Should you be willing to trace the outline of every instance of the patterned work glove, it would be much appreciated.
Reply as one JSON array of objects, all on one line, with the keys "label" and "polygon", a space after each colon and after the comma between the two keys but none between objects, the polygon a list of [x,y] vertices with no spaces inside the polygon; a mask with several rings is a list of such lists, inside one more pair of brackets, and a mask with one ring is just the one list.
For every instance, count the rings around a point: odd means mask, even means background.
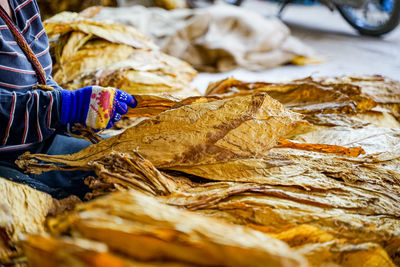
[{"label": "patterned work glove", "polygon": [[128,112],[128,106],[134,108],[137,104],[136,99],[132,96],[120,90],[111,87],[89,86],[74,91],[62,90],[61,123],[65,125],[69,124],[79,123],[97,130],[107,129],[113,126],[115,122],[119,121],[122,115]]}]

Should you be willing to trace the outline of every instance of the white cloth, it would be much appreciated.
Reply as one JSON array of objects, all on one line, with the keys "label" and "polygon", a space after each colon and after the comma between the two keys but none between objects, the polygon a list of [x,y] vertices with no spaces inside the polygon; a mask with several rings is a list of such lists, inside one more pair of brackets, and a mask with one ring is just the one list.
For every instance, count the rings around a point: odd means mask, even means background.
[{"label": "white cloth", "polygon": [[182,59],[190,63],[197,69],[203,71],[226,71],[238,68],[244,68],[250,70],[262,70],[275,67],[289,62],[297,56],[313,57],[314,53],[312,49],[305,45],[297,39],[290,35],[290,31],[282,22],[275,18],[266,18],[254,12],[235,6],[220,4],[201,9],[181,9],[169,11],[157,8],[147,8],[140,6],[117,8],[105,8],[94,18],[99,19],[115,18],[113,20],[126,25],[131,25],[136,27],[147,36],[153,39],[161,48],[166,53]]}]

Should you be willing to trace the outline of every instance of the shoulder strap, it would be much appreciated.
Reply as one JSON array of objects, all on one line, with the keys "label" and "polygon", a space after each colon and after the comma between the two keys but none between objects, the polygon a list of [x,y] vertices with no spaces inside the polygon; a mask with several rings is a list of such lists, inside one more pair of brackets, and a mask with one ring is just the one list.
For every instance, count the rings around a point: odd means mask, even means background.
[{"label": "shoulder strap", "polygon": [[0,16],[6,24],[11,32],[15,40],[23,51],[29,61],[32,65],[35,71],[39,81],[39,84],[44,85],[46,85],[46,74],[38,59],[35,54],[30,47],[23,36],[9,16],[4,9],[0,5]]}]

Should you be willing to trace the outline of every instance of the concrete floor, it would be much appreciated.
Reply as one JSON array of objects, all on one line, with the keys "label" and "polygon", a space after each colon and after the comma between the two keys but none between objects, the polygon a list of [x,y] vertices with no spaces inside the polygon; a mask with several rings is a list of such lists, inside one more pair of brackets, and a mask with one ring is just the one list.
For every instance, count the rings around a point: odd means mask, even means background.
[{"label": "concrete floor", "polygon": [[[219,80],[231,76],[241,80],[250,81],[280,81],[295,78],[302,78],[310,75],[323,76],[327,75],[335,76],[344,74],[348,75],[355,74],[378,74],[387,76],[400,81],[400,26],[390,33],[380,38],[360,36],[341,16],[337,11],[333,12],[321,5],[311,6],[289,5],[284,11],[282,17],[283,21],[291,30],[294,35],[317,51],[326,62],[316,65],[298,66],[286,65],[273,69],[260,72],[252,72],[240,69],[225,73],[211,74],[202,72],[193,82],[193,86],[204,92],[209,82]],[[255,10],[266,16],[276,15],[279,8],[277,4],[258,0],[245,0],[243,7],[251,10]]]}]

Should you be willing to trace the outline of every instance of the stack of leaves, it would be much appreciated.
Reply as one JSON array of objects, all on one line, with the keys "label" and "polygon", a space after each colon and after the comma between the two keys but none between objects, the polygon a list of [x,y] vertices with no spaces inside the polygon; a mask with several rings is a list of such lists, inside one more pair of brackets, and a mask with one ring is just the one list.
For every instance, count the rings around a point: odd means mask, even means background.
[{"label": "stack of leaves", "polygon": [[[303,257],[289,248],[285,243],[260,232],[241,226],[229,224],[215,219],[202,216],[163,204],[151,197],[133,191],[115,193],[104,198],[100,198],[77,207],[76,211],[50,221],[51,233],[59,235],[68,233],[76,236],[101,242],[109,248],[114,256],[126,257],[135,261],[177,263],[199,266],[265,266],[266,262],[273,266],[305,266],[305,261]],[[52,241],[42,237],[41,243],[28,241],[27,245],[31,261],[40,263],[40,256],[35,252],[44,248],[47,252],[58,249],[48,248]],[[76,257],[82,261],[83,256]],[[38,238],[33,236],[33,241]]]},{"label": "stack of leaves", "polygon": [[[154,231],[151,221],[158,212],[144,214],[137,210],[129,210],[132,204],[130,195],[142,193],[152,196],[165,204],[252,228],[287,243],[292,249],[287,256],[302,255],[312,267],[333,264],[348,266],[360,266],[364,264],[379,266],[394,266],[392,261],[400,264],[400,223],[398,203],[400,199],[400,130],[361,125],[357,128],[344,124],[333,124],[304,130],[305,125],[300,114],[292,112],[261,90],[250,91],[251,87],[242,90],[236,85],[234,95],[218,94],[221,100],[204,97],[180,102],[173,107],[128,129],[122,134],[102,141],[75,154],[65,156],[35,155],[25,154],[19,162],[20,166],[34,172],[57,170],[94,170],[98,177],[87,178],[87,182],[94,190],[89,198],[115,191],[134,190],[138,193],[113,194],[104,199],[100,198],[71,214],[51,222],[50,227],[57,233],[79,233],[82,237],[103,242],[112,250],[136,260],[143,260],[140,255],[154,255],[155,250],[166,256],[152,259],[194,264],[220,265],[219,261],[210,256],[211,262],[182,258],[191,253],[180,250],[182,239],[175,231],[188,229],[186,220],[192,223],[197,222],[197,215],[191,214],[177,221],[171,209],[171,223],[156,224],[163,230]],[[327,94],[319,99],[323,108],[318,111],[303,114],[340,115],[351,119],[358,111],[380,105],[377,99],[362,93],[349,99],[345,99],[345,88],[337,89],[343,95],[335,100]],[[197,253],[203,254],[204,245],[216,255],[223,249],[203,243],[204,239],[198,239]],[[311,110],[315,102],[307,101],[314,95],[305,93],[301,95],[306,104],[299,110]],[[168,246],[150,241],[147,230],[155,232],[158,239],[169,241]],[[126,251],[131,243],[141,244],[141,252]],[[203,236],[217,235],[211,230],[197,226]],[[157,114],[165,101],[154,110],[155,105],[149,105],[148,114]],[[333,93],[333,85],[324,87],[305,87],[303,92],[316,88],[322,92],[325,87]],[[224,237],[224,242],[238,236],[227,231]],[[276,91],[285,91],[291,84],[275,86]],[[356,109],[340,108],[339,100]],[[147,238],[137,238],[138,226]],[[295,141],[297,137],[308,138],[306,144]],[[90,224],[90,230],[83,225],[86,218]],[[393,87],[393,104],[396,99]],[[125,204],[117,199],[130,202]]]},{"label": "stack of leaves", "polygon": [[366,123],[371,123],[377,126],[393,128],[399,128],[400,114],[400,82],[379,76],[374,76],[354,77],[344,76],[337,78],[314,78],[310,77],[305,79],[297,80],[286,83],[270,83],[262,82],[248,83],[239,81],[231,78],[210,84],[206,92],[208,96],[216,95],[222,97],[230,97],[251,94],[255,92],[267,92],[270,96],[284,104],[287,108],[300,113],[305,114],[305,119],[314,124],[324,126],[350,126],[354,128],[361,127]]},{"label": "stack of leaves", "polygon": [[26,185],[16,183],[0,177],[0,266],[13,266],[18,263],[24,264],[24,260],[19,259],[22,253],[19,242],[25,234],[35,234],[44,233],[44,223],[48,214],[56,214],[70,208],[80,201],[77,197],[73,196],[65,199],[59,200],[54,199],[49,195],[43,192],[38,191]]},{"label": "stack of leaves", "polygon": [[0,265],[4,264],[8,264],[21,252],[16,243],[17,241],[21,239],[21,235],[27,233],[40,233],[44,231],[44,224],[45,218],[51,208],[53,201],[50,195],[35,190],[26,185],[17,184],[4,179],[0,177]]},{"label": "stack of leaves", "polygon": [[199,94],[189,87],[189,83],[196,76],[196,71],[188,64],[176,58],[162,53],[154,43],[139,32],[135,28],[114,23],[100,22],[85,17],[77,13],[63,12],[44,22],[45,29],[49,37],[54,66],[53,75],[58,84],[66,89],[73,90],[90,85],[96,85],[116,87],[132,94],[168,94],[179,97]]},{"label": "stack of leaves", "polygon": [[[144,157],[148,159],[157,167],[181,170],[186,166],[190,167],[242,159],[262,157],[276,144],[277,140],[289,133],[300,124],[302,115],[286,110],[282,104],[271,98],[265,93],[256,93],[252,95],[202,103],[195,103],[166,111],[150,119],[145,120],[121,134],[105,140],[95,145],[90,146],[76,154],[59,156],[37,154],[33,155],[26,154],[20,163],[22,167],[33,162],[26,160],[31,157],[46,161],[68,163],[67,168],[91,168],[86,166],[92,161],[107,155],[113,151],[133,153],[137,148]],[[62,169],[63,165],[49,165],[48,168]],[[43,166],[39,164],[39,172]]]}]

